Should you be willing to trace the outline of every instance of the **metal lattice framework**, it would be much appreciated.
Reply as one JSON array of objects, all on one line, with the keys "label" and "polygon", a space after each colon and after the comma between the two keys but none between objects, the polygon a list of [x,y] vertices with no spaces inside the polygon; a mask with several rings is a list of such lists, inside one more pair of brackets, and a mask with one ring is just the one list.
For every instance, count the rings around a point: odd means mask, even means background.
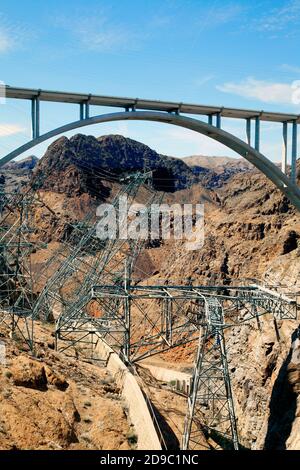
[{"label": "metal lattice framework", "polygon": [[231,448],[238,449],[238,437],[226,350],[225,339],[226,330],[266,314],[271,314],[280,319],[297,319],[297,301],[293,298],[270,289],[257,285],[231,287],[219,286],[153,286],[131,285],[126,276],[124,286],[109,285],[92,287],[89,294],[90,299],[95,299],[103,313],[95,336],[99,335],[129,363],[135,363],[149,357],[193,341],[198,341],[198,349],[192,378],[182,444],[183,449],[199,449],[202,434],[208,439],[210,448]]},{"label": "metal lattice framework", "polygon": [[214,442],[219,444],[222,449],[228,444],[238,451],[239,446],[238,435],[227,358],[224,333],[225,323],[222,305],[216,297],[210,297],[205,300],[205,320],[201,328],[197,355],[188,403],[188,406],[182,442],[182,449],[197,449],[203,432],[206,439],[212,437]]},{"label": "metal lattice framework", "polygon": [[[95,311],[94,301],[90,294],[92,285],[101,283],[105,284],[110,283],[117,285],[123,282],[125,263],[129,272],[133,272],[134,263],[144,243],[139,239],[114,238],[100,241],[97,235],[97,220],[92,220],[84,228],[82,234],[73,246],[69,245],[69,252],[54,274],[48,281],[42,291],[34,307],[34,317],[48,319],[52,317],[56,317],[56,335],[57,341],[61,340],[65,341],[64,351],[79,343],[84,344],[91,331],[91,325],[95,332],[102,329],[102,321],[98,318],[99,312]],[[129,207],[134,201],[142,185],[147,199],[143,201],[146,207],[161,200],[161,196],[144,185],[151,177],[151,173],[145,172],[132,175],[122,179],[122,184],[120,190],[110,203],[116,212],[118,219],[124,216],[118,212],[120,196],[126,195]],[[115,305],[106,304],[104,309],[115,310]],[[57,263],[56,253],[52,262]]]},{"label": "metal lattice framework", "polygon": [[36,296],[34,292],[34,276],[32,270],[31,256],[38,246],[41,248],[45,245],[37,242],[34,235],[36,230],[34,217],[36,212],[37,207],[41,207],[43,204],[37,193],[31,190],[21,193],[5,193],[2,186],[0,193],[0,264],[1,268],[0,279],[0,321],[10,328],[12,335],[19,335],[33,350],[33,307],[36,300]]}]

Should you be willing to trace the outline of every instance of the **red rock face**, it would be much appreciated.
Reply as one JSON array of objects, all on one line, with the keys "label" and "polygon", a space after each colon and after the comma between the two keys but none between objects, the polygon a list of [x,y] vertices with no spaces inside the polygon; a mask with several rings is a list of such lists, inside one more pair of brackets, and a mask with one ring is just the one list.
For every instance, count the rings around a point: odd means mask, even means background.
[{"label": "red rock face", "polygon": [[7,332],[3,324],[0,325],[1,337],[5,336],[7,366],[0,364],[0,399],[1,405],[0,450],[32,449],[36,450],[51,449],[55,450],[84,449],[130,449],[130,443],[128,438],[131,428],[124,412],[125,404],[120,397],[120,392],[112,376],[103,368],[82,361],[77,357],[72,358],[54,351],[49,328],[39,325],[35,325],[36,341],[36,358],[32,358],[29,353],[25,351],[21,341],[14,341],[6,336]]},{"label": "red rock face", "polygon": [[71,138],[61,137],[50,145],[47,151],[36,167],[34,179],[44,189],[65,192],[70,195],[85,192],[95,195],[99,192],[99,180],[113,180],[121,173],[127,173],[146,169],[155,171],[154,179],[156,188],[171,191],[184,188],[199,180],[182,160],[160,155],[145,145],[133,140],[120,136],[105,136],[98,139],[94,137],[78,134]]}]

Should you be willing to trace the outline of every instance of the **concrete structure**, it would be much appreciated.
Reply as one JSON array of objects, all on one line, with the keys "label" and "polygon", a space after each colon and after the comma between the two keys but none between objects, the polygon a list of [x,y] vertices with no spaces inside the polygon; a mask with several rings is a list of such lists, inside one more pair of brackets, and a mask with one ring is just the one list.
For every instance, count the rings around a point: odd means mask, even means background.
[{"label": "concrete structure", "polygon": [[[31,89],[15,88],[6,86],[6,98],[31,100],[32,106],[31,110],[32,124],[32,140],[0,159],[0,167],[35,146],[51,138],[74,129],[93,124],[123,120],[147,120],[171,124],[189,129],[207,136],[227,146],[252,163],[270,179],[290,200],[295,206],[300,211],[300,191],[296,185],[297,130],[300,119],[300,114],[277,113],[244,109],[239,109],[193,104],[168,102],[153,100],[114,97],[86,94]],[[47,101],[65,103],[79,103],[79,120],[60,127],[40,136],[40,101]],[[278,168],[267,158],[259,152],[260,146],[260,121],[282,123],[283,146],[282,159],[282,171]],[[246,127],[247,143],[227,132],[221,129],[221,117],[246,120]],[[90,117],[90,105],[97,106],[122,108],[126,111]],[[285,174],[287,170],[288,128],[289,123],[292,127],[291,150],[291,174],[289,179]],[[183,115],[185,114],[204,115],[209,119],[207,123]],[[251,124],[254,120],[254,146],[251,146]],[[215,125],[213,125],[213,117],[215,117]]]},{"label": "concrete structure", "polygon": [[5,93],[5,97],[9,99],[22,99],[40,102],[43,101],[64,103],[79,104],[82,117],[88,117],[89,113],[88,109],[90,105],[112,107],[137,110],[148,110],[169,112],[173,112],[196,115],[205,115],[212,119],[215,115],[219,121],[220,116],[230,118],[255,120],[257,118],[262,121],[277,122],[295,122],[300,123],[300,114],[271,112],[258,110],[233,108],[177,102],[164,101],[125,97],[117,97],[80,93],[21,88],[6,86]]},{"label": "concrete structure", "polygon": [[130,420],[134,426],[138,439],[138,450],[161,450],[161,445],[152,420],[148,407],[143,394],[134,375],[132,374],[119,357],[109,346],[105,341],[100,338],[99,339],[94,351],[95,356],[106,361],[106,367],[113,375],[118,385],[122,390],[122,395],[128,407]]},{"label": "concrete structure", "polygon": [[192,376],[192,373],[190,374],[176,370],[177,369],[171,369],[155,365],[156,364],[150,364],[146,362],[141,362],[138,366],[148,369],[154,378],[161,382],[165,382],[171,387],[178,391],[183,393],[189,395]]},{"label": "concrete structure", "polygon": [[[20,155],[24,152],[49,139],[63,133],[79,128],[94,124],[125,120],[135,120],[152,121],[170,124],[189,129],[211,138],[221,143],[235,151],[250,162],[270,179],[291,202],[300,212],[300,189],[272,162],[257,150],[253,148],[240,139],[225,131],[219,128],[195,119],[175,114],[169,113],[146,111],[139,111],[133,112],[122,112],[95,116],[67,124],[44,134],[23,145],[7,155],[0,160],[0,167]],[[258,141],[256,145],[258,148]]]}]

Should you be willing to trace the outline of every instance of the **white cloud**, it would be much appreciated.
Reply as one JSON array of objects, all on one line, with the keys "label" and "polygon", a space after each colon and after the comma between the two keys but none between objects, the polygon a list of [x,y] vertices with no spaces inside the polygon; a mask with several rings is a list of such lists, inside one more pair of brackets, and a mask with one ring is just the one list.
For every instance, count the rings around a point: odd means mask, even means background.
[{"label": "white cloud", "polygon": [[0,137],[6,137],[17,134],[22,133],[26,131],[26,129],[17,124],[0,124]]},{"label": "white cloud", "polygon": [[0,53],[2,53],[6,52],[10,49],[11,49],[13,45],[13,41],[12,38],[10,38],[7,32],[3,30],[0,29]]},{"label": "white cloud", "polygon": [[237,3],[228,4],[226,6],[222,3],[219,4],[213,4],[201,13],[199,24],[199,27],[201,31],[212,29],[229,23],[236,19],[243,12],[244,8],[243,6]]},{"label": "white cloud", "polygon": [[12,22],[6,18],[3,14],[0,13],[0,54],[5,53],[17,48],[22,48],[29,39],[34,36],[33,31],[25,25],[21,24],[17,22]]},{"label": "white cloud", "polygon": [[284,2],[284,5],[280,7],[274,8],[254,22],[254,28],[259,31],[271,33],[284,32],[287,36],[293,34],[294,32],[298,32],[300,21],[300,0],[291,0],[288,2]]},{"label": "white cloud", "polygon": [[79,44],[86,50],[101,52],[110,52],[127,49],[132,49],[136,48],[139,41],[137,35],[133,32],[128,30],[125,26],[118,24],[112,20],[103,12],[100,12],[96,15],[91,16],[87,15],[86,16],[66,17],[60,16],[54,19],[55,26],[62,28],[73,36],[77,44]]},{"label": "white cloud", "polygon": [[285,71],[294,73],[299,74],[300,74],[300,66],[295,66],[287,64],[282,64],[281,67],[281,69]]},{"label": "white cloud", "polygon": [[210,81],[214,78],[214,75],[210,74],[212,75],[206,75],[200,78],[195,80],[195,82],[196,86],[200,86],[199,87]]},{"label": "white cloud", "polygon": [[121,31],[108,31],[90,32],[87,30],[82,30],[78,32],[83,47],[92,50],[103,52],[110,52],[110,51],[125,47],[128,41],[128,38],[127,34]]},{"label": "white cloud", "polygon": [[228,82],[217,86],[217,89],[223,92],[233,94],[244,97],[258,100],[265,103],[284,104],[293,104],[292,96],[294,92],[291,84],[258,80],[248,76],[248,78],[238,83],[236,82]]}]

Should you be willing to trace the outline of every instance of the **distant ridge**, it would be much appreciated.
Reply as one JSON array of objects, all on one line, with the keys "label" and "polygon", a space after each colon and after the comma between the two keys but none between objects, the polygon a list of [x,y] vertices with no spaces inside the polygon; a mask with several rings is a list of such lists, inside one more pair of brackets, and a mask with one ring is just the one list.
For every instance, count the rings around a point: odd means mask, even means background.
[{"label": "distant ridge", "polygon": [[248,161],[242,158],[236,158],[225,156],[212,156],[196,155],[183,158],[183,160],[187,165],[192,166],[198,166],[212,170],[218,174],[223,172],[227,169],[231,168],[232,169],[236,168],[236,170],[241,171],[250,170],[254,168]]},{"label": "distant ridge", "polygon": [[38,162],[40,160],[35,156],[29,156],[27,157],[16,161],[14,160],[8,163],[2,167],[3,169],[8,170],[33,170]]}]

